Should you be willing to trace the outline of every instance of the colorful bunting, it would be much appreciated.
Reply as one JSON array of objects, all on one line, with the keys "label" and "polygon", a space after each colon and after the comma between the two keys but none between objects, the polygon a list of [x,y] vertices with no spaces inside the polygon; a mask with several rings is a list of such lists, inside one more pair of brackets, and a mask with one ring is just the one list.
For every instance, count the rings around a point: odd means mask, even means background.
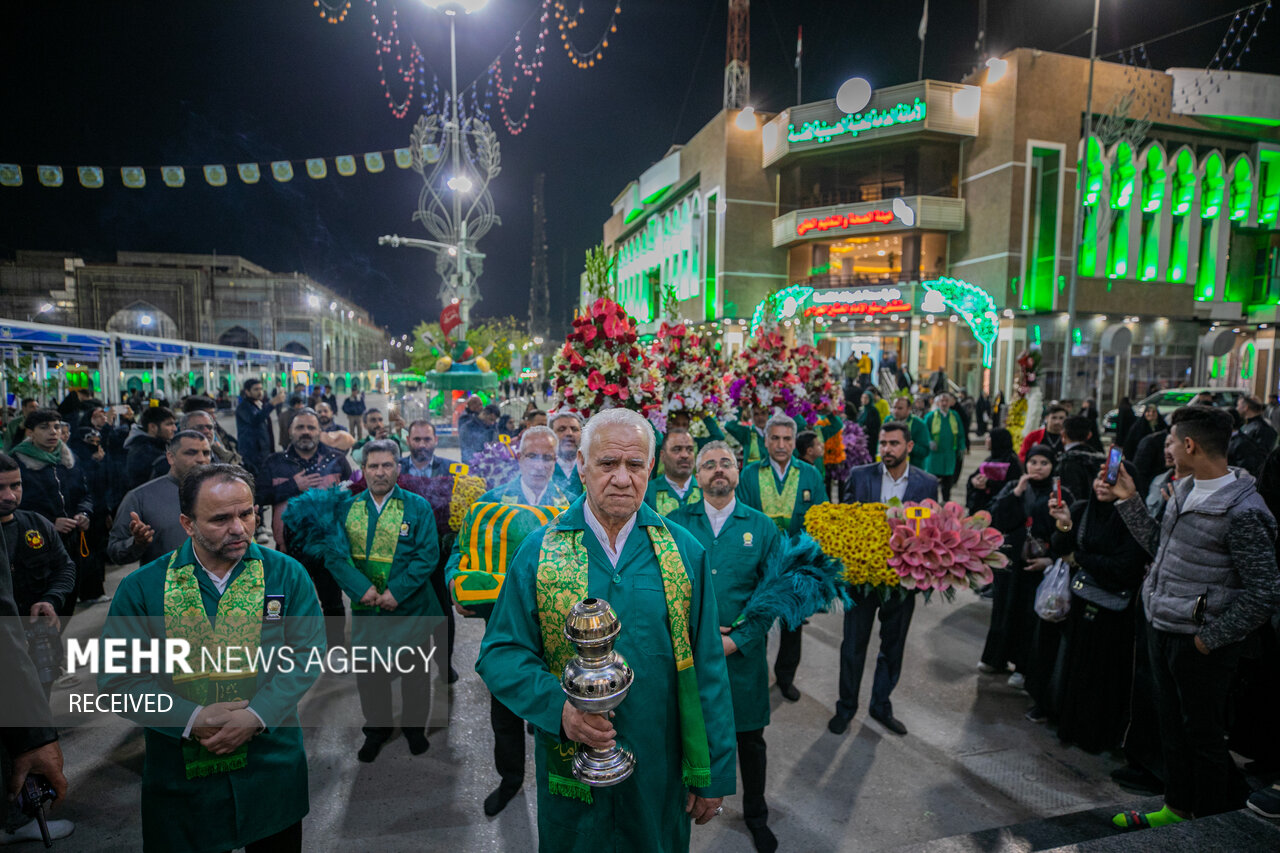
[{"label": "colorful bunting", "polygon": [[221,165],[205,165],[203,168],[204,175],[208,183],[212,186],[218,187],[223,186],[227,183],[227,173],[225,167]]},{"label": "colorful bunting", "polygon": [[102,170],[100,167],[92,166],[81,166],[77,167],[79,179],[82,186],[86,188],[102,188],[104,181]]},{"label": "colorful bunting", "polygon": [[256,184],[260,178],[260,170],[258,164],[254,163],[244,163],[236,165],[239,176],[244,183],[249,184]]},{"label": "colorful bunting", "polygon": [[166,166],[161,169],[163,182],[168,186],[174,188],[179,188],[185,185],[185,169],[181,166]]},{"label": "colorful bunting", "polygon": [[44,186],[49,187],[60,187],[63,183],[63,172],[61,166],[43,165],[38,165],[37,170],[40,183]]},{"label": "colorful bunting", "polygon": [[411,153],[409,148],[398,148],[393,151],[396,165],[402,169],[410,168],[412,161]]},{"label": "colorful bunting", "polygon": [[273,177],[279,182],[289,182],[293,177],[293,169],[291,161],[273,161],[271,166]]},{"label": "colorful bunting", "polygon": [[144,188],[146,183],[145,170],[141,167],[121,167],[121,178],[124,185],[129,188]]},{"label": "colorful bunting", "polygon": [[381,152],[371,152],[364,155],[365,169],[371,173],[381,173],[384,169],[384,160]]},{"label": "colorful bunting", "polygon": [[0,164],[0,185],[14,187],[21,186],[23,181],[21,167],[17,164]]},{"label": "colorful bunting", "polygon": [[339,174],[343,176],[351,176],[355,174],[356,170],[356,164],[353,156],[349,155],[343,155],[335,158],[335,166]]},{"label": "colorful bunting", "polygon": [[312,158],[305,161],[307,174],[314,179],[324,179],[327,175],[327,170],[326,161],[322,158]]}]

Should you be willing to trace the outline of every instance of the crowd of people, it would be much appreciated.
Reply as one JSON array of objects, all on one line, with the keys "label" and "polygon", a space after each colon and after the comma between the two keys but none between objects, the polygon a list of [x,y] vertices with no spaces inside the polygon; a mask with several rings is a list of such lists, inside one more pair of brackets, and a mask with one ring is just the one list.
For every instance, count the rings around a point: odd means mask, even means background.
[{"label": "crowd of people", "polygon": [[[192,394],[172,410],[159,400],[111,407],[79,391],[53,409],[27,399],[5,428],[6,453],[0,455],[0,516],[9,571],[0,571],[0,612],[29,618],[26,638],[0,631],[9,682],[47,697],[60,672],[45,650],[84,604],[110,603],[103,637],[186,638],[196,645],[243,643],[292,655],[356,648],[413,649],[421,657],[404,669],[356,677],[364,728],[354,759],[374,763],[400,730],[413,756],[427,752],[431,670],[452,684],[455,618],[485,620],[477,671],[489,690],[496,786],[482,804],[485,815],[498,815],[524,785],[527,736],[532,733],[542,848],[585,851],[600,837],[624,837],[635,850],[688,850],[691,826],[714,820],[741,778],[744,820],[757,852],[777,850],[766,797],[770,678],[765,639],[773,620],[740,618],[801,533],[808,510],[824,502],[950,501],[976,437],[989,451],[966,481],[967,509],[989,511],[1010,562],[988,589],[990,624],[978,669],[1028,693],[1026,720],[1053,725],[1061,741],[1091,752],[1124,750],[1117,783],[1165,795],[1160,811],[1116,814],[1117,828],[1154,827],[1250,805],[1267,816],[1280,816],[1280,787],[1249,793],[1227,747],[1268,765],[1280,761],[1266,711],[1274,706],[1280,578],[1275,551],[1280,455],[1265,406],[1247,397],[1234,412],[1197,401],[1166,416],[1158,410],[1119,420],[1124,460],[1110,476],[1096,411],[1053,402],[1020,443],[1001,423],[1002,404],[956,400],[946,381],[884,399],[870,379],[870,358],[860,353],[845,365],[845,405],[812,425],[776,411],[743,409],[729,423],[672,412],[663,431],[630,409],[608,409],[589,417],[528,402],[519,419],[473,396],[455,416],[463,464],[501,440],[513,449],[515,473],[480,496],[480,505],[546,511],[549,517],[497,566],[501,594],[483,611],[459,599],[457,581],[475,556],[425,499],[422,482],[453,475],[433,423],[370,407],[357,391],[340,404],[327,386],[273,392],[251,378],[240,390],[233,437],[215,418],[224,401]],[[163,723],[142,712],[125,714],[147,728],[141,823],[147,850],[301,851],[308,766],[296,709],[317,674],[297,670],[231,681],[144,671],[99,676],[101,692],[175,696]],[[857,714],[870,638],[878,620],[880,642],[866,715],[895,736],[909,734],[893,707],[917,595],[854,597],[844,616],[836,703],[827,730],[840,737]],[[636,676],[628,698],[606,717],[566,700],[559,676],[573,654],[563,629],[570,606],[589,597],[606,599],[626,627],[615,645]],[[4,731],[12,779],[39,772],[63,795],[61,755],[46,701],[28,726]],[[570,769],[581,748],[609,749],[618,744],[643,757],[626,783],[587,788]],[[796,623],[782,629],[771,680],[784,701],[798,702],[804,628]],[[863,427],[873,461],[837,478],[824,450],[850,418]],[[30,819],[11,805],[4,840],[38,838]],[[140,564],[106,595],[106,565]],[[1045,606],[1045,586],[1057,576],[1064,582],[1056,607]],[[401,713],[394,714],[393,681],[401,680]],[[201,822],[172,819],[199,808]]]}]

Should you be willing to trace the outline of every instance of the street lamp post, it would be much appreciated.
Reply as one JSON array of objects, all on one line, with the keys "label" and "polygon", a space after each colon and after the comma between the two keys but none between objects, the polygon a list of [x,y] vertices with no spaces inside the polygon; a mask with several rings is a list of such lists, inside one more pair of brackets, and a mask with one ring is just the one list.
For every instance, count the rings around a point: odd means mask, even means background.
[{"label": "street lamp post", "polygon": [[[1088,190],[1089,174],[1089,141],[1092,135],[1092,105],[1094,74],[1097,56],[1097,38],[1100,0],[1094,0],[1091,33],[1090,59],[1084,118],[1083,149],[1080,162],[1080,182],[1075,201],[1076,216],[1074,230],[1074,241],[1068,280],[1066,328],[1064,334],[1062,357],[1062,375],[1059,399],[1069,399],[1071,349],[1074,325],[1076,321],[1076,304],[1080,247],[1083,240],[1084,218],[1085,214],[1083,201]],[[1097,379],[1101,383],[1101,373]]]},{"label": "street lamp post", "polygon": [[[499,219],[493,211],[493,202],[486,186],[500,172],[498,143],[491,127],[477,117],[462,115],[457,83],[456,22],[459,13],[469,14],[483,8],[489,0],[422,0],[423,4],[450,17],[451,105],[443,114],[420,117],[411,135],[412,166],[425,180],[414,219],[422,223],[433,239],[423,240],[392,235],[379,238],[379,245],[420,247],[437,253],[437,271],[446,278],[440,294],[443,304],[458,303],[461,322],[457,339],[464,340],[471,308],[478,297],[475,292],[471,262],[485,257],[471,248]],[[447,158],[437,156],[441,148],[447,149]],[[470,202],[464,210],[464,196],[470,196]],[[440,174],[447,162],[448,175]]]}]

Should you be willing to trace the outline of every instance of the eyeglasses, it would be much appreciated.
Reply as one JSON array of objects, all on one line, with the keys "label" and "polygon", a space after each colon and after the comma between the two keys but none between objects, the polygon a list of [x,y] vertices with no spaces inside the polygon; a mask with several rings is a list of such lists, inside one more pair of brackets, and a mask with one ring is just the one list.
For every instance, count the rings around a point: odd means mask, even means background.
[{"label": "eyeglasses", "polygon": [[705,461],[699,466],[701,471],[712,471],[718,468],[725,470],[733,469],[737,467],[736,461],[728,458],[723,458],[718,461],[714,459],[709,459]]}]

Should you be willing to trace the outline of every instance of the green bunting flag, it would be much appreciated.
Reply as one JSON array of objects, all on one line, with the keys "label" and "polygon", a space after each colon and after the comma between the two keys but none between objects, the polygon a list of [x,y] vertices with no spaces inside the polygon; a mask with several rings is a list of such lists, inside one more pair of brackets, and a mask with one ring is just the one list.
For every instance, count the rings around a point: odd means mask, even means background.
[{"label": "green bunting flag", "polygon": [[161,170],[164,183],[168,186],[174,188],[179,188],[185,185],[185,171],[183,167],[179,166],[164,166]]},{"label": "green bunting flag", "polygon": [[121,178],[124,185],[129,188],[144,188],[146,183],[145,170],[141,167],[121,167]]},{"label": "green bunting flag", "polygon": [[22,186],[22,174],[20,166],[16,164],[0,164],[0,185],[14,187]]},{"label": "green bunting flag", "polygon": [[225,167],[221,165],[206,165],[202,168],[207,181],[211,186],[220,187],[226,185],[227,181],[227,173]]},{"label": "green bunting flag", "polygon": [[239,176],[244,183],[249,184],[256,184],[260,179],[260,170],[258,164],[254,163],[244,163],[236,165]]},{"label": "green bunting flag", "polygon": [[79,181],[84,188],[101,188],[104,182],[103,173],[101,167],[91,166],[79,166],[78,171]]}]

